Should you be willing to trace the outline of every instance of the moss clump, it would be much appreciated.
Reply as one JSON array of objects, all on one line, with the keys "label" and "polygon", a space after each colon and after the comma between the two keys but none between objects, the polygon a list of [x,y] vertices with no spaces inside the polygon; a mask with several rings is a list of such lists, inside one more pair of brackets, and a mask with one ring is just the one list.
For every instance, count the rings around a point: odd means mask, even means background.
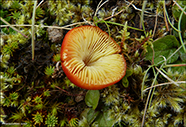
[{"label": "moss clump", "polygon": [[48,1],[48,5],[50,13],[52,16],[55,16],[55,22],[60,25],[63,25],[69,21],[70,21],[71,18],[73,14],[73,12],[71,12],[72,7],[73,9],[73,4],[69,3],[65,0],[61,1],[62,0],[59,0],[55,1]]}]

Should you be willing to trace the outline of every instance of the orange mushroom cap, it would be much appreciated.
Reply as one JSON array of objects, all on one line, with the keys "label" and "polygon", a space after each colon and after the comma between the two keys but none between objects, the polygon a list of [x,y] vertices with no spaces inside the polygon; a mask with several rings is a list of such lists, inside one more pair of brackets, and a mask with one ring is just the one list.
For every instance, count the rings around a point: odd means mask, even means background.
[{"label": "orange mushroom cap", "polygon": [[62,67],[64,72],[71,82],[80,87],[86,89],[92,90],[96,90],[101,89],[114,84],[121,80],[124,76],[126,71],[126,63],[124,58],[122,54],[118,54],[122,51],[121,50],[119,46],[106,32],[102,31],[99,27],[93,26],[82,26],[71,29],[67,34],[66,34],[62,44],[61,51],[61,55]]}]

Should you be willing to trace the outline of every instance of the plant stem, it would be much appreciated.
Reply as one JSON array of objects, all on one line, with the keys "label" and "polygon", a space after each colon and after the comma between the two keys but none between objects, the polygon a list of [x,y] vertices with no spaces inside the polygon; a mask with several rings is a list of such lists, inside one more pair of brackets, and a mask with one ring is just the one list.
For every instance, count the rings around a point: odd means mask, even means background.
[{"label": "plant stem", "polygon": [[[105,22],[101,21],[96,22],[99,23],[103,23],[107,22],[105,23],[116,25],[125,27],[125,25],[119,23],[108,21],[103,21]],[[135,27],[127,26],[127,28],[128,28],[140,31],[144,31],[144,30],[136,28]]]},{"label": "plant stem", "polygon": [[[40,25],[42,26],[38,25],[34,25],[36,27],[40,27],[49,28],[60,29],[64,29],[69,30],[72,28],[66,28],[68,27],[80,24],[86,23],[88,22],[79,22],[71,24],[65,26],[59,27],[61,26],[50,26]],[[28,26],[32,26],[33,25],[26,24],[21,25],[17,25],[11,24],[11,26],[24,26],[22,27],[26,26],[24,27]],[[6,27],[10,25],[8,25],[1,25],[1,27]],[[25,36],[26,36],[26,35],[25,34]]]},{"label": "plant stem", "polygon": [[[173,0],[174,4],[176,4],[181,11],[185,10],[174,0]],[[183,13],[186,15],[186,12]]]},{"label": "plant stem", "polygon": [[[145,89],[142,91],[144,92],[152,88],[160,86],[172,84],[172,82],[165,82],[167,83],[163,83],[152,86]],[[184,83],[186,84],[186,81],[178,81],[175,83],[181,83],[179,84]]]},{"label": "plant stem", "polygon": [[170,25],[175,31],[180,32],[182,31],[180,31],[176,28],[174,26],[171,22],[169,18],[168,14],[166,10],[166,8],[164,9],[165,11],[165,13],[167,17],[167,19]]},{"label": "plant stem", "polygon": [[171,79],[160,70],[156,67],[155,67],[158,72],[162,74],[161,75],[171,82],[177,86],[178,86],[180,85]]},{"label": "plant stem", "polygon": [[[178,30],[181,31],[181,21],[183,13],[186,8],[186,6],[185,6],[180,15],[178,23]],[[186,49],[184,45],[184,43],[182,39],[181,32],[177,33],[179,34],[179,37],[183,48],[185,53],[186,53]]]},{"label": "plant stem", "polygon": [[153,65],[149,66],[147,70],[145,72],[142,83],[141,92],[141,98],[143,101],[143,91],[146,77],[148,72]]},{"label": "plant stem", "polygon": [[166,65],[162,68],[171,67],[177,67],[186,66],[186,64],[182,63],[184,64],[174,64]]},{"label": "plant stem", "polygon": [[140,29],[142,26],[145,34],[146,35],[144,23],[144,19],[143,21],[144,17],[144,13],[147,2],[147,0],[144,0],[143,3],[141,14],[140,19]]},{"label": "plant stem", "polygon": [[32,60],[34,60],[34,54],[35,44],[34,40],[35,36],[34,28],[35,20],[35,14],[36,10],[37,0],[35,0],[34,3],[33,13],[32,18],[32,28],[31,26],[32,32]]},{"label": "plant stem", "polygon": [[109,37],[110,35],[110,30],[109,26],[106,21],[103,20],[103,21],[106,25],[108,29]]},{"label": "plant stem", "polygon": [[[141,127],[143,127],[144,126],[145,118],[146,113],[149,100],[151,93],[152,89],[151,88],[148,94],[147,100],[145,105],[144,112],[142,120]],[[155,84],[157,77],[159,73],[160,72],[157,72],[153,81],[151,85],[151,87]]]}]

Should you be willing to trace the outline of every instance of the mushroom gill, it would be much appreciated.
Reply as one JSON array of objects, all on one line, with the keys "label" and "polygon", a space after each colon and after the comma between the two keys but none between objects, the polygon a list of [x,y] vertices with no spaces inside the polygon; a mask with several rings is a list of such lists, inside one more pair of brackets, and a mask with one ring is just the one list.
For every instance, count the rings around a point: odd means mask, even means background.
[{"label": "mushroom gill", "polygon": [[68,78],[76,85],[82,88],[89,89],[100,89],[108,86],[113,84],[117,82],[125,75],[126,67],[126,63],[124,58],[122,54],[118,54],[122,51],[121,50],[118,44],[105,32],[100,29],[100,28],[92,26],[83,26],[72,29],[66,35],[62,44],[61,53],[62,67]]}]

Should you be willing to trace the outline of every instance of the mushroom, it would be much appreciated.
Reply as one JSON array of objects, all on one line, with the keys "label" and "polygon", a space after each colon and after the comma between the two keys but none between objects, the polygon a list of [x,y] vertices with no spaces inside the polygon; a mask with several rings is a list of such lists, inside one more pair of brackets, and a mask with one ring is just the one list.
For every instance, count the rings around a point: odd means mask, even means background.
[{"label": "mushroom", "polygon": [[62,44],[61,51],[61,58],[63,71],[64,71],[69,80],[77,86],[85,89],[94,90],[98,90],[114,84],[121,80],[124,76],[126,72],[126,62],[123,55],[118,53],[122,52],[121,51],[120,47],[106,32],[102,31],[99,27],[85,25],[87,26],[82,26],[71,29],[65,36]]}]

